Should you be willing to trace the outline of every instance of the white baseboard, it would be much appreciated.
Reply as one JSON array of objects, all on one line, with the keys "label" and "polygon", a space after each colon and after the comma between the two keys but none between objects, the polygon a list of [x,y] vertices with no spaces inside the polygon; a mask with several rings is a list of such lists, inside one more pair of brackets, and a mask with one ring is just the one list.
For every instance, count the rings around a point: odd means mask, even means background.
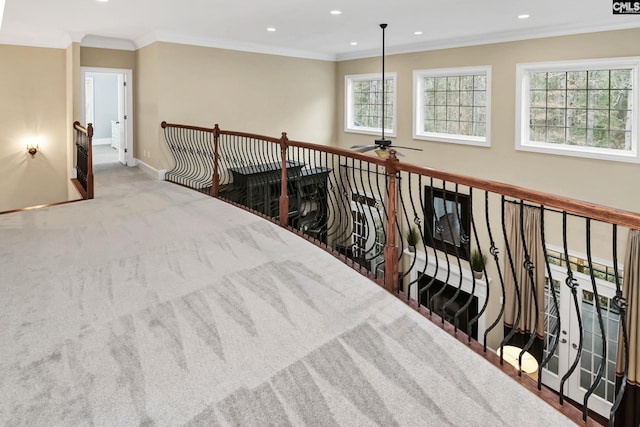
[{"label": "white baseboard", "polygon": [[165,179],[166,169],[159,169],[161,170],[156,169],[139,159],[135,158],[135,166],[137,167],[152,178],[157,180],[164,181]]},{"label": "white baseboard", "polygon": [[92,145],[110,145],[112,141],[112,139],[110,138],[95,138],[93,139],[92,140]]}]

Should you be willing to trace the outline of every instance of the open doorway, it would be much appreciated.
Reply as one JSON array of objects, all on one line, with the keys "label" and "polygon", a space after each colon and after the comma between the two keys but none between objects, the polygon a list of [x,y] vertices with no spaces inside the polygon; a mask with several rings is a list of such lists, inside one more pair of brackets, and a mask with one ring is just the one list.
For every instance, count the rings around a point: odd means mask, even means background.
[{"label": "open doorway", "polygon": [[132,81],[132,69],[117,69],[81,67],[81,112],[85,124],[92,123],[94,127],[93,147],[93,155],[94,165],[99,164],[119,163],[129,166],[135,166],[133,155]]}]

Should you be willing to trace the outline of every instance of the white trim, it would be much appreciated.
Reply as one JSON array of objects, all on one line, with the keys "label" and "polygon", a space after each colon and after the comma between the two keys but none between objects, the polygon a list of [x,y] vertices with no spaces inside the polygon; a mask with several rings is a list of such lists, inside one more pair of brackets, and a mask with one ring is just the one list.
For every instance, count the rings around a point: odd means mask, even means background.
[{"label": "white trim", "polygon": [[[532,63],[522,63],[516,64],[516,97],[515,150],[524,151],[614,161],[640,163],[639,137],[640,131],[640,57],[622,57],[618,58],[608,58]],[[536,141],[530,141],[529,114],[530,103],[529,98],[529,73],[534,72],[569,71],[577,71],[607,69],[615,69],[621,67],[632,69],[632,98],[630,102],[632,109],[631,129],[632,149],[628,151],[602,148],[549,143]]]},{"label": "white trim", "polygon": [[88,47],[110,49],[122,50],[131,51],[135,51],[136,47],[135,43],[129,40],[116,38],[98,36],[89,34],[83,37],[80,42],[81,47]]},{"label": "white trim", "polygon": [[3,18],[5,6],[5,0],[0,0],[0,30],[2,27]]},{"label": "white trim", "polygon": [[[402,54],[463,47],[485,45],[553,37],[575,35],[638,28],[638,23],[632,19],[623,22],[592,25],[586,27],[582,24],[564,26],[560,29],[552,26],[538,28],[534,31],[526,32],[519,30],[512,30],[494,34],[466,36],[432,42],[410,43],[397,46],[389,46],[386,54]],[[165,42],[249,52],[300,58],[330,61],[342,61],[375,57],[379,57],[380,52],[379,48],[333,54],[284,48],[251,43],[239,42],[217,39],[201,38],[165,33],[157,33],[149,32],[133,40],[120,39],[133,44],[136,50],[156,42]],[[61,49],[66,49],[71,42],[79,42],[88,34],[76,33],[62,33],[56,36],[33,36],[0,34],[0,44]]]},{"label": "white trim", "polygon": [[[532,40],[544,38],[567,36],[638,28],[637,21],[629,20],[625,22],[585,26],[581,24],[564,26],[559,29],[557,25],[540,28],[534,31],[528,32],[520,30],[513,30],[481,36],[475,35],[452,38],[443,40],[415,43],[387,47],[387,54],[392,55],[458,48],[463,47],[478,46],[520,41]],[[381,54],[379,48],[337,54],[335,60],[340,61],[377,57]]]},{"label": "white trim", "polygon": [[307,59],[311,59],[329,61],[336,61],[336,55],[311,51],[292,49],[266,45],[256,43],[233,41],[224,39],[206,38],[202,38],[185,35],[161,32],[146,34],[136,39],[134,43],[138,50],[148,45],[158,42],[174,43],[187,45],[238,51],[244,52],[257,53]]},{"label": "white trim", "polygon": [[164,181],[166,173],[166,169],[156,169],[141,160],[137,158],[134,158],[134,162],[136,167],[137,167],[146,174],[152,178],[157,180]]},{"label": "white trim", "polygon": [[[344,94],[344,132],[365,134],[372,135],[381,135],[382,128],[374,128],[362,126],[350,126],[353,121],[353,109],[351,108],[353,101],[353,82],[357,81],[372,80],[382,80],[382,73],[365,74],[345,75]],[[393,104],[392,129],[385,129],[385,137],[397,137],[397,72],[385,72],[385,80],[391,79],[393,84],[392,106]]]},{"label": "white trim", "polygon": [[135,167],[135,161],[133,156],[135,144],[134,137],[134,115],[133,84],[133,70],[129,69],[90,67],[80,67],[80,92],[81,122],[84,121],[85,113],[85,81],[87,73],[104,73],[119,74],[124,76],[124,81],[126,82],[124,108],[123,115],[127,117],[126,122],[126,132],[125,137],[127,153],[125,154],[126,165],[130,167]]},{"label": "white trim", "polygon": [[[492,67],[488,65],[486,66],[460,67],[414,70],[413,73],[413,138],[415,139],[460,144],[487,147],[491,147],[491,93]],[[484,137],[442,133],[438,132],[427,132],[421,129],[424,122],[422,103],[423,87],[424,77],[463,76],[470,75],[486,75],[486,101],[485,110],[486,116]]]}]

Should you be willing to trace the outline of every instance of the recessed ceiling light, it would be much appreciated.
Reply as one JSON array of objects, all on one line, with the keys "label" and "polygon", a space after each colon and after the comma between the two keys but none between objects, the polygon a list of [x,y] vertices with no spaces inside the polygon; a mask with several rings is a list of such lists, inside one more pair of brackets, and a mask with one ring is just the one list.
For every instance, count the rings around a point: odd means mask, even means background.
[{"label": "recessed ceiling light", "polygon": [[415,30],[414,35],[421,35],[424,33],[421,31],[416,31]]},{"label": "recessed ceiling light", "polygon": [[526,19],[530,17],[530,15],[528,14],[520,14],[522,15],[518,15],[518,19]]},{"label": "recessed ceiling light", "polygon": [[272,27],[268,27],[267,30],[269,32],[275,32],[276,30],[276,28]]},{"label": "recessed ceiling light", "polygon": [[97,0],[95,1],[102,2],[107,2],[110,0]]},{"label": "recessed ceiling light", "polygon": [[333,15],[339,15],[343,13],[339,10],[333,10],[329,12]]},{"label": "recessed ceiling light", "polygon": [[352,46],[356,46],[359,44],[356,42],[351,42],[350,45]]}]

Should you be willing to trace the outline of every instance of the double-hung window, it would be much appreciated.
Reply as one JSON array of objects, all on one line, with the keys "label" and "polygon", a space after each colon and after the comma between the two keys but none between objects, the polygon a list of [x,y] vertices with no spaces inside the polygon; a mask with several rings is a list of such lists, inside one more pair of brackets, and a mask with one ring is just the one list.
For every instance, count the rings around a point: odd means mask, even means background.
[{"label": "double-hung window", "polygon": [[396,73],[385,73],[385,81],[383,87],[381,75],[377,74],[349,75],[345,76],[345,131],[378,135],[382,133],[383,119],[383,89],[384,91],[384,131],[386,136],[396,136]]},{"label": "double-hung window", "polygon": [[418,70],[414,70],[414,138],[419,139],[485,146],[490,146],[490,105],[491,83],[491,67],[487,66],[475,67]]},{"label": "double-hung window", "polygon": [[516,149],[521,150],[619,161],[640,162],[638,144],[640,96],[639,81],[640,57],[519,64],[516,68],[517,99],[516,108]]}]

